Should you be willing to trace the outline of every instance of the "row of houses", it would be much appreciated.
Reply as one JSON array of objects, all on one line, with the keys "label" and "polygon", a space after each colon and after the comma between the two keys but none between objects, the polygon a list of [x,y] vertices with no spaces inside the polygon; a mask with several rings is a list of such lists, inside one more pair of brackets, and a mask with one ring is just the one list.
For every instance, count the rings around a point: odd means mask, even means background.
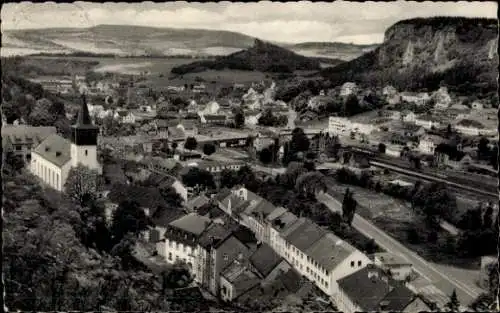
[{"label": "row of houses", "polygon": [[[160,255],[164,256],[167,262],[173,263],[177,260],[185,261],[193,271],[196,281],[203,286],[207,286],[211,293],[229,301],[240,297],[254,286],[262,285],[272,277],[285,275],[292,270],[300,277],[306,278],[322,291],[344,312],[376,310],[414,312],[429,309],[424,301],[411,292],[404,284],[389,276],[384,269],[374,265],[370,258],[333,234],[308,219],[296,216],[284,208],[276,206],[245,188],[236,188],[232,190],[223,190],[212,199],[195,199],[198,205],[210,202],[220,210],[226,218],[211,219],[202,213],[191,213],[169,224],[165,230],[159,229],[157,248]],[[249,248],[249,244],[238,238],[232,230],[228,236],[223,230],[233,223],[247,229],[255,238],[257,248]],[[373,290],[374,283],[383,290]],[[193,207],[190,209],[199,211],[201,207]],[[367,294],[372,300],[366,302]],[[261,269],[255,273],[254,267]]]}]

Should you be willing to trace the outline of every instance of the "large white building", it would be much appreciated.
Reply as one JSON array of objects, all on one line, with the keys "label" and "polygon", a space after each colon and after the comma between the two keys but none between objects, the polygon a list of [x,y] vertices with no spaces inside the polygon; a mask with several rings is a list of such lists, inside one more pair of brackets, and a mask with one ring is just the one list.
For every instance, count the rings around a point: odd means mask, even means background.
[{"label": "large white building", "polygon": [[98,161],[97,152],[97,140],[99,128],[92,124],[85,98],[83,98],[82,105],[76,124],[72,126],[70,140],[64,138],[57,134],[53,134],[49,136],[44,140],[33,150],[30,167],[30,171],[44,182],[56,190],[63,191],[70,169],[80,164],[102,173],[102,168]]}]

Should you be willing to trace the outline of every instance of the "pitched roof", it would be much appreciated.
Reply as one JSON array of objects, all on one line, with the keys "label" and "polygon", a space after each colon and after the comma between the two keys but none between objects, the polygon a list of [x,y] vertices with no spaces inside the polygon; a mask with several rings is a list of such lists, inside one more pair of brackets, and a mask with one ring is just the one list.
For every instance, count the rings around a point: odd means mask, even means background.
[{"label": "pitched roof", "polygon": [[381,302],[384,304],[384,311],[402,311],[414,300],[416,296],[411,290],[406,287],[402,285],[397,285],[387,294]]},{"label": "pitched roof", "polygon": [[202,194],[188,201],[185,205],[188,208],[192,210],[199,208],[206,204],[210,202],[210,199],[203,194]]},{"label": "pitched roof", "polygon": [[257,250],[250,256],[250,261],[257,271],[264,277],[265,277],[283,260],[268,244],[264,243],[259,246]]},{"label": "pitched roof", "polygon": [[278,218],[285,213],[288,212],[285,208],[281,207],[278,207],[269,214],[266,218],[267,221],[271,222]]},{"label": "pitched roof", "polygon": [[[372,266],[368,266],[360,270],[339,280],[338,281],[339,288],[344,292],[351,301],[359,306],[364,311],[375,311],[379,310],[381,301],[388,295],[391,290],[391,288],[389,284],[380,278],[384,273],[380,268]],[[372,270],[377,276],[369,278],[368,275]]]},{"label": "pitched roof", "polygon": [[273,226],[272,227],[278,231],[281,232],[285,231],[289,227],[295,223],[298,219],[299,218],[292,213],[287,211],[273,220],[272,222]]},{"label": "pitched roof", "polygon": [[231,194],[231,190],[225,188],[221,190],[213,198],[217,201],[221,201],[223,200]]},{"label": "pitched roof", "polygon": [[171,186],[175,183],[176,179],[173,177],[169,175],[159,173],[155,172],[152,172],[149,176],[147,180],[151,183],[151,185],[158,187],[156,188],[161,188],[167,186]]},{"label": "pitched roof", "polygon": [[195,213],[190,213],[170,223],[169,226],[177,228],[198,236],[202,234],[206,230],[208,226],[211,222],[210,218],[205,217],[199,215]]},{"label": "pitched roof", "polygon": [[297,271],[292,268],[291,267],[288,271],[277,277],[277,279],[281,281],[287,290],[293,293],[297,292],[301,287],[303,285],[302,282],[302,277]]},{"label": "pitched roof", "polygon": [[203,115],[204,119],[208,121],[225,121],[227,118],[227,116],[225,115]]},{"label": "pitched roof", "polygon": [[331,233],[327,233],[308,248],[305,252],[306,254],[321,265],[322,267],[328,271],[334,270],[339,264],[355,251],[353,247],[333,234]]},{"label": "pitched roof", "polygon": [[186,136],[185,132],[180,128],[174,127],[169,127],[168,129],[168,133],[169,137],[175,140],[176,139],[184,139]]},{"label": "pitched roof", "polygon": [[223,271],[222,276],[229,282],[234,286],[235,292],[234,297],[237,297],[250,289],[260,283],[260,279],[252,272],[250,270],[244,263],[237,260],[235,260]]},{"label": "pitched roof", "polygon": [[71,160],[71,150],[70,152],[71,145],[70,141],[56,134],[50,135],[38,145],[34,151],[36,153],[46,160],[54,164],[59,167],[61,167]]},{"label": "pitched roof", "polygon": [[301,251],[304,252],[312,245],[322,237],[325,235],[326,231],[310,220],[306,219],[304,223],[303,223],[292,232],[286,236],[285,240],[294,246]]},{"label": "pitched roof", "polygon": [[13,144],[32,144],[32,147],[35,147],[39,144],[50,135],[57,133],[57,128],[50,126],[40,126],[18,125],[7,125],[3,124],[1,134],[3,143],[9,140]]},{"label": "pitched roof", "polygon": [[132,199],[137,202],[140,206],[144,208],[148,208],[152,210],[149,214],[154,215],[155,211],[159,205],[163,204],[165,201],[157,188],[150,187],[136,186],[118,184],[113,186],[113,187],[107,197],[112,201],[117,202],[121,201],[125,199]]},{"label": "pitched roof", "polygon": [[262,199],[251,211],[252,214],[262,214],[265,219],[269,214],[271,214],[278,208],[275,206],[270,202],[264,199]]},{"label": "pitched roof", "polygon": [[212,223],[201,235],[198,242],[200,246],[204,247],[206,250],[210,245],[215,245],[219,242],[227,237],[233,230],[227,227],[227,226],[216,223]]},{"label": "pitched roof", "polygon": [[240,206],[244,201],[244,200],[237,196],[231,193],[226,197],[220,201],[223,206],[227,208],[231,203],[231,208]]}]

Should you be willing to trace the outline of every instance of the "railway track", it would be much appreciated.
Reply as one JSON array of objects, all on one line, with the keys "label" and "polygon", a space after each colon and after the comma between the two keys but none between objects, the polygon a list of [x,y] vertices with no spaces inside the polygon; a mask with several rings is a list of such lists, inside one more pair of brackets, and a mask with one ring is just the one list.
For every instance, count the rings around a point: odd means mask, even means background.
[{"label": "railway track", "polygon": [[[465,185],[457,183],[450,181],[443,175],[445,177],[440,177],[423,173],[415,172],[391,163],[376,159],[377,160],[370,160],[370,165],[377,167],[384,168],[399,173],[418,178],[424,180],[432,182],[441,182],[446,184],[451,187],[461,190],[463,190],[490,197],[495,197],[495,199],[498,199],[498,190],[496,193],[492,190],[484,190],[484,185],[479,188]],[[487,185],[488,189],[494,189],[489,187]]]}]

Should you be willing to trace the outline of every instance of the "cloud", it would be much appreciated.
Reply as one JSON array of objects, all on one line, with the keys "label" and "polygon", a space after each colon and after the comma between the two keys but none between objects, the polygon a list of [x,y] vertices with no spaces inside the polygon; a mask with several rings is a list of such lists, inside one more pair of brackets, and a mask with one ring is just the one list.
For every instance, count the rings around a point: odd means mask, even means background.
[{"label": "cloud", "polygon": [[190,3],[178,1],[167,3],[155,3],[149,2],[133,4],[121,3],[100,3],[77,2],[72,4],[40,3],[35,4],[21,3],[12,3],[4,4],[1,14],[2,22],[2,29],[15,29],[57,27],[88,27],[100,24],[122,24],[161,27],[217,29],[235,31],[267,40],[287,42],[320,41],[357,41],[382,40],[385,29],[399,20],[416,17],[447,16],[486,17],[496,18],[497,2],[414,2],[410,1],[378,2],[355,2],[337,1],[332,3],[288,2],[231,3],[227,2],[211,3]]}]

